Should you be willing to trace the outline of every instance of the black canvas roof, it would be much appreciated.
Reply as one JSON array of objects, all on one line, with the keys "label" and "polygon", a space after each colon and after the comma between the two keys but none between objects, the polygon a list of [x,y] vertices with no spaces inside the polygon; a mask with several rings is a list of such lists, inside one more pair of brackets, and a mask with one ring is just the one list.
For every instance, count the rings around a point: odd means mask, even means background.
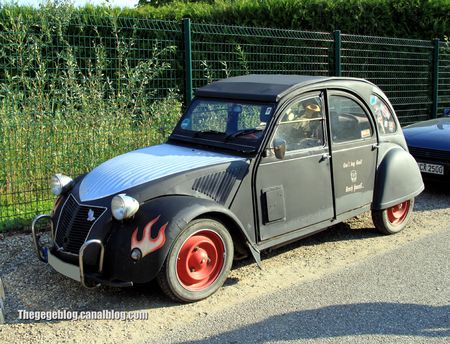
[{"label": "black canvas roof", "polygon": [[216,81],[206,86],[200,88],[196,90],[196,96],[201,97],[227,98],[236,99],[244,99],[275,102],[279,100],[284,95],[295,89],[308,84],[331,79],[331,77],[291,75],[271,75],[254,74],[242,76],[233,77]]}]

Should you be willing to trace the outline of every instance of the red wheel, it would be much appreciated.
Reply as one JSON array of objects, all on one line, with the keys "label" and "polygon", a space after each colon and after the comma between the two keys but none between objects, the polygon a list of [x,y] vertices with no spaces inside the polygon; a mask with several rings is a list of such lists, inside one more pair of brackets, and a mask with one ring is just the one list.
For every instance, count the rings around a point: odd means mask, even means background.
[{"label": "red wheel", "polygon": [[392,234],[397,233],[404,229],[409,221],[411,216],[414,204],[414,199],[411,199],[398,204],[389,208],[382,210],[372,211],[372,218],[376,228],[384,234]]},{"label": "red wheel", "polygon": [[392,207],[387,209],[386,211],[387,213],[387,217],[390,223],[395,226],[400,225],[405,221],[409,212],[410,205],[410,201],[408,200]]},{"label": "red wheel", "polygon": [[214,282],[224,266],[224,256],[225,250],[222,238],[213,231],[206,229],[192,234],[183,244],[178,255],[177,262],[177,276],[181,284],[188,290],[201,290],[210,285]]},{"label": "red wheel", "polygon": [[157,280],[161,288],[167,295],[176,300],[180,301],[189,302],[198,301],[211,295],[221,287],[226,279],[232,263],[234,250],[233,243],[231,236],[224,226],[219,222],[207,219],[201,219],[192,222],[179,235],[175,240],[170,250],[163,267],[157,277]]}]

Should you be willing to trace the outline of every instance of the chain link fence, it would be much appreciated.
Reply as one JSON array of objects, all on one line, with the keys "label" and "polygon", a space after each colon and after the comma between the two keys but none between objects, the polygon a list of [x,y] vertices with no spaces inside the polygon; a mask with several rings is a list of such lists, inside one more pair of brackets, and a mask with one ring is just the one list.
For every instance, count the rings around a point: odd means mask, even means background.
[{"label": "chain link fence", "polygon": [[365,78],[380,86],[391,100],[403,125],[436,116],[450,106],[450,49],[443,43],[434,44],[427,41],[275,29],[205,24],[132,18],[50,15],[32,19],[2,14],[0,21],[0,230],[26,226],[36,213],[50,212],[54,198],[48,190],[48,177],[56,171],[73,176],[85,173],[103,161],[127,151],[163,141],[171,131],[181,111],[183,99],[190,101],[193,90],[219,78],[250,73],[336,75]]}]

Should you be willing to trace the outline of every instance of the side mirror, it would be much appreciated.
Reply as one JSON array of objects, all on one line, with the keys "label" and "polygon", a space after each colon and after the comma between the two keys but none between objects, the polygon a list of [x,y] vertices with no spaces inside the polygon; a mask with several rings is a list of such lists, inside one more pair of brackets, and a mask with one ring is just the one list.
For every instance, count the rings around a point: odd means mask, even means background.
[{"label": "side mirror", "polygon": [[273,142],[273,147],[276,158],[282,160],[285,158],[286,148],[286,141],[281,139],[275,139]]}]

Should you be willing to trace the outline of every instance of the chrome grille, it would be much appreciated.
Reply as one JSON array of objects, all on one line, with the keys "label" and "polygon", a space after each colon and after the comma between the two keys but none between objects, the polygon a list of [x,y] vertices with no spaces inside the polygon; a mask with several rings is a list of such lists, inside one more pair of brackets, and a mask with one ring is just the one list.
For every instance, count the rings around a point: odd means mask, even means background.
[{"label": "chrome grille", "polygon": [[[57,245],[65,251],[74,254],[78,254],[81,247],[85,241],[94,223],[102,216],[106,209],[102,207],[91,206],[87,205],[80,205],[72,195],[70,195],[64,204],[58,220],[55,240]],[[91,209],[94,213],[93,215],[95,219],[92,221],[88,221],[88,214]]]}]

